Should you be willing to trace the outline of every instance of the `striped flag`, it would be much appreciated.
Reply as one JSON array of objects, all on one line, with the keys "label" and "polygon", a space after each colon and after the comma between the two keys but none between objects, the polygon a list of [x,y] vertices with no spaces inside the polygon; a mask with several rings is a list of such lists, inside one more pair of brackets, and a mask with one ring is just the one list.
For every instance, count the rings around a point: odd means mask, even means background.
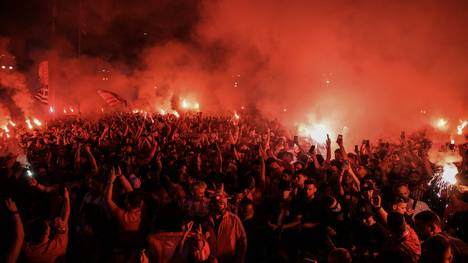
[{"label": "striped flag", "polygon": [[48,61],[43,61],[39,63],[38,74],[40,84],[40,88],[39,88],[34,96],[38,101],[44,104],[48,104],[49,94],[49,78]]},{"label": "striped flag", "polygon": [[122,106],[127,106],[127,101],[115,93],[110,91],[99,89],[101,90],[97,90],[97,92],[101,97],[109,106],[114,107],[124,105]]}]

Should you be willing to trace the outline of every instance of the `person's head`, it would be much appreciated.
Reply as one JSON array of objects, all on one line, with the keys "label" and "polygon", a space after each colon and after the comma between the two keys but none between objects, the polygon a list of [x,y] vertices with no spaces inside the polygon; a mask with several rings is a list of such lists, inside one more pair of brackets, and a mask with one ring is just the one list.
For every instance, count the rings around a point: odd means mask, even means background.
[{"label": "person's head", "polygon": [[365,199],[370,200],[371,200],[372,197],[373,199],[375,187],[374,183],[370,180],[364,180],[361,186],[361,192]]},{"label": "person's head", "polygon": [[392,205],[392,211],[399,213],[403,215],[407,212],[407,203],[402,197],[398,196],[393,200]]},{"label": "person's head", "polygon": [[410,196],[410,191],[409,187],[407,183],[400,183],[395,186],[395,195],[402,197],[405,201],[409,200]]},{"label": "person's head", "polygon": [[283,200],[286,200],[290,198],[290,194],[292,189],[291,182],[283,180],[282,179],[279,183],[279,189],[282,195],[283,196],[281,196]]},{"label": "person's head", "polygon": [[44,220],[35,220],[28,224],[26,228],[27,232],[26,233],[26,239],[29,243],[34,244],[39,244],[49,239],[50,231],[50,227],[48,223]]},{"label": "person's head", "polygon": [[328,255],[328,262],[331,263],[350,263],[352,262],[352,258],[349,252],[344,248],[334,248]]},{"label": "person's head", "polygon": [[142,207],[143,203],[143,199],[142,195],[138,192],[136,191],[132,191],[127,194],[124,204],[125,204],[125,208],[128,210],[138,209]]},{"label": "person's head", "polygon": [[297,170],[296,180],[296,184],[302,186],[303,186],[306,180],[307,180],[307,176],[303,170],[299,170],[298,172]]},{"label": "person's head", "polygon": [[422,244],[421,258],[419,262],[424,263],[448,263],[452,262],[453,258],[452,251],[450,243],[448,239],[441,235],[436,235],[431,237]]},{"label": "person's head", "polygon": [[398,239],[402,237],[406,231],[406,223],[403,214],[393,211],[388,214],[387,219],[387,225],[390,232],[394,238]]},{"label": "person's head", "polygon": [[245,199],[241,201],[240,206],[241,204],[240,215],[241,219],[244,220],[252,217],[253,216],[254,216],[255,209],[254,208],[254,202],[248,199]]},{"label": "person's head", "polygon": [[276,174],[281,174],[281,173],[284,169],[284,167],[280,165],[277,161],[273,160],[270,164],[269,167],[272,172]]},{"label": "person's head", "polygon": [[425,240],[430,237],[439,233],[442,232],[441,223],[440,219],[438,215],[431,211],[423,211],[417,214],[416,214],[414,219],[415,223],[415,230],[420,240]]},{"label": "person's head", "polygon": [[360,179],[364,178],[367,174],[368,176],[368,169],[367,167],[363,165],[359,165],[357,169],[357,174]]},{"label": "person's head", "polygon": [[282,179],[288,181],[292,181],[293,173],[293,171],[289,169],[284,169],[282,172]]},{"label": "person's head", "polygon": [[304,188],[306,192],[306,196],[309,200],[310,199],[314,198],[315,194],[317,191],[317,184],[315,180],[313,179],[309,179],[304,182]]},{"label": "person's head", "polygon": [[202,199],[205,195],[206,187],[207,189],[206,183],[202,182],[204,181],[201,181],[193,183],[192,188],[192,193],[194,197],[198,199]]},{"label": "person's head", "polygon": [[305,169],[305,165],[304,163],[300,161],[296,161],[295,163],[294,161],[293,167],[294,165],[294,170],[297,171],[299,171],[303,169],[304,167]]},{"label": "person's head", "polygon": [[222,192],[217,192],[213,198],[212,201],[213,208],[212,208],[214,213],[217,214],[222,215],[226,212],[228,205],[228,200],[226,194]]},{"label": "person's head", "polygon": [[336,162],[337,161],[341,161],[343,160],[343,156],[341,151],[340,149],[336,149],[334,152]]}]

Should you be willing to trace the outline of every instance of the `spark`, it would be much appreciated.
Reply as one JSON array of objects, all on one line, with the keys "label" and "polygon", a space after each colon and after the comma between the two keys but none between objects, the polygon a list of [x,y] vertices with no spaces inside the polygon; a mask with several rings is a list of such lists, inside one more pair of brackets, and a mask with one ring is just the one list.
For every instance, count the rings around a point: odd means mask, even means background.
[{"label": "spark", "polygon": [[10,120],[9,123],[12,127],[16,127],[16,123],[14,123],[14,122]]},{"label": "spark", "polygon": [[452,163],[448,163],[444,165],[441,179],[442,179],[443,182],[447,184],[454,185],[457,183],[456,175],[458,174],[458,170],[456,166]]},{"label": "spark", "polygon": [[443,192],[449,190],[454,186],[457,184],[457,179],[456,177],[458,173],[458,169],[453,162],[447,162],[442,165],[442,167],[432,178],[429,183],[430,186],[434,182],[438,189],[437,195],[440,199],[442,191]]},{"label": "spark", "polygon": [[26,172],[27,172],[27,176],[32,177],[33,176],[33,172],[32,174],[31,170],[28,169]]},{"label": "spark", "polygon": [[10,138],[11,137],[9,133],[6,133],[7,138]]},{"label": "spark", "polygon": [[457,126],[457,133],[458,135],[462,135],[463,133],[463,129],[468,125],[468,121],[464,120],[466,121],[460,121],[460,125]]},{"label": "spark", "polygon": [[173,116],[174,114],[178,119],[180,116],[178,112],[174,110],[173,112]]}]

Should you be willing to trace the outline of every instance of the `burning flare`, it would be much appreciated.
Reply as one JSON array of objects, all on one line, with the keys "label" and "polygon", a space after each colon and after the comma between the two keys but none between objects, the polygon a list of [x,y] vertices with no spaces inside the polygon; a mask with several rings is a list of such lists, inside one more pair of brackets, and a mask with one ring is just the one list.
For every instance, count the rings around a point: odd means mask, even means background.
[{"label": "burning flare", "polygon": [[187,110],[199,111],[200,107],[200,104],[197,102],[193,102],[186,99],[182,99],[181,103],[180,105],[182,109]]},{"label": "burning flare", "polygon": [[29,130],[33,129],[33,127],[30,120],[28,119],[26,119],[25,122],[27,125],[28,129],[31,129]]},{"label": "burning flare", "polygon": [[463,133],[463,129],[468,125],[468,121],[464,120],[466,121],[460,121],[460,125],[457,126],[457,133],[458,135],[462,135]]},{"label": "burning flare", "polygon": [[33,120],[34,124],[38,126],[42,126],[42,124],[37,118],[33,118]]},{"label": "burning flare", "polygon": [[448,122],[447,120],[443,118],[441,118],[437,119],[434,123],[434,127],[440,130],[447,130],[448,126]]},{"label": "burning flare", "polygon": [[326,142],[327,138],[327,134],[331,134],[331,132],[329,128],[323,124],[316,124],[314,125],[307,126],[303,125],[299,126],[299,133],[304,136],[308,136],[313,140],[318,143],[322,144]]},{"label": "burning flare", "polygon": [[452,163],[446,163],[443,167],[443,171],[441,177],[441,181],[449,185],[455,185],[457,182],[456,175],[458,174],[458,170],[456,166]]}]

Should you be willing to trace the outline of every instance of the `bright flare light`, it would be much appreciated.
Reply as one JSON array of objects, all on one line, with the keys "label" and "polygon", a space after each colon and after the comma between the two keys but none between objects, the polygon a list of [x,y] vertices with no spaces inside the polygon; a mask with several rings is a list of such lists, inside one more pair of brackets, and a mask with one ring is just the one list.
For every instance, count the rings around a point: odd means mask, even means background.
[{"label": "bright flare light", "polygon": [[468,121],[464,120],[466,121],[460,121],[460,125],[457,126],[457,133],[458,135],[462,135],[463,133],[463,129],[468,125]]},{"label": "bright flare light", "polygon": [[305,126],[300,126],[299,129],[299,133],[302,134],[306,135],[311,137],[311,139],[318,143],[322,144],[326,142],[327,138],[327,134],[331,134],[330,129],[326,126],[322,124],[315,124],[317,125]]},{"label": "bright flare light", "polygon": [[179,113],[177,111],[173,111],[173,113],[178,119],[180,117]]},{"label": "bright flare light", "polygon": [[33,127],[30,120],[28,119],[26,119],[25,122],[27,125],[28,129],[33,129]]},{"label": "bright flare light", "polygon": [[43,124],[37,119],[35,118],[34,117],[33,121],[35,125],[40,126]]},{"label": "bright flare light", "polygon": [[441,178],[442,182],[443,182],[450,185],[455,185],[457,182],[456,175],[458,174],[458,170],[456,166],[452,163],[446,163],[443,167],[442,175]]},{"label": "bright flare light", "polygon": [[14,122],[10,120],[9,123],[12,127],[16,127],[16,123],[14,123]]},{"label": "bright flare light", "polygon": [[234,112],[234,118],[237,120],[241,119],[240,118],[240,116],[236,113],[238,112]]},{"label": "bright flare light", "polygon": [[442,118],[441,118],[439,119],[438,119],[434,122],[434,126],[437,128],[441,130],[446,130],[448,127],[448,121],[446,119]]},{"label": "bright flare light", "polygon": [[52,113],[54,113],[54,109],[51,105],[49,108],[49,112]]},{"label": "bright flare light", "polygon": [[181,104],[181,107],[184,109],[188,109],[189,107],[189,103],[185,100],[183,100]]},{"label": "bright flare light", "polygon": [[186,99],[183,99],[180,105],[182,109],[187,110],[191,110],[198,111],[200,108],[200,104],[197,102],[190,101]]},{"label": "bright flare light", "polygon": [[159,111],[161,115],[166,115],[167,113],[164,109],[160,109],[160,111]]},{"label": "bright flare light", "polygon": [[1,128],[7,133],[9,132],[9,130],[7,126],[6,125]]}]

